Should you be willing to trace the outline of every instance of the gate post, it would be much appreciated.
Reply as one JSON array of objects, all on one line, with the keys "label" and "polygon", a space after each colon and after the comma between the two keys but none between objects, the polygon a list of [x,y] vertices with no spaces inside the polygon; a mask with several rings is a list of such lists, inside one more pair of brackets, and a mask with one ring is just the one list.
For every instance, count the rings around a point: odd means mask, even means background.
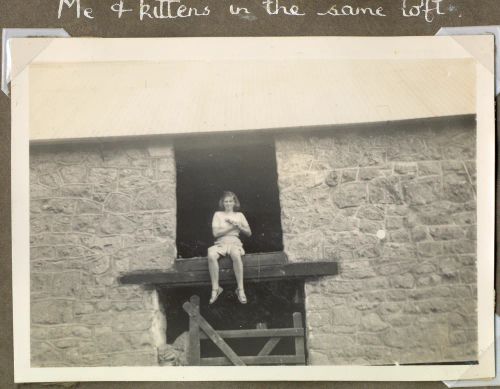
[{"label": "gate post", "polygon": [[[200,330],[198,322],[190,316],[189,323],[189,340],[187,360],[190,366],[200,366]],[[196,314],[199,314],[200,299],[197,295],[193,295],[190,299],[190,303],[196,311]]]},{"label": "gate post", "polygon": [[[305,340],[303,336],[296,336],[295,339],[295,354],[298,356],[306,358],[305,357],[305,353],[304,340]],[[294,312],[293,315],[293,323],[295,328],[302,328],[302,316],[300,312]]]}]

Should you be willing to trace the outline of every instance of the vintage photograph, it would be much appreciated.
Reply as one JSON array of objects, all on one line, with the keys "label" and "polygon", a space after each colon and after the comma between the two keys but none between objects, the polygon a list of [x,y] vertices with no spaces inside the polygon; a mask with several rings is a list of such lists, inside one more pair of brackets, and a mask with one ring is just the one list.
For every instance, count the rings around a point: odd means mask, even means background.
[{"label": "vintage photograph", "polygon": [[[104,60],[100,63],[53,63],[48,59],[29,65],[29,363],[32,368],[76,367],[295,366],[461,366],[464,372],[479,365],[481,356],[478,287],[478,270],[491,259],[478,257],[478,234],[493,242],[492,233],[478,227],[478,205],[482,197],[478,177],[482,120],[479,109],[478,61],[450,46],[451,57],[420,57],[424,44],[441,51],[447,37],[436,43],[430,38],[420,38],[414,48],[394,55],[402,41],[387,39],[381,49],[389,58],[336,58],[335,43],[328,40],[317,49],[334,45],[325,58],[205,59],[199,63],[190,59],[133,64]],[[494,160],[482,160],[481,169],[492,169]],[[308,44],[299,38],[294,40],[298,52]],[[272,45],[262,40],[263,48],[280,47],[278,37]],[[132,120],[122,115],[130,110],[135,110]]]}]

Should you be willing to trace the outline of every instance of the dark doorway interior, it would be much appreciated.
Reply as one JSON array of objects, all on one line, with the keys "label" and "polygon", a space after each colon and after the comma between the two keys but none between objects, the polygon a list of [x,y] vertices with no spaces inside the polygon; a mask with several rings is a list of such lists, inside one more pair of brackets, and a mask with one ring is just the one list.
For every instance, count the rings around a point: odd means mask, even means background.
[{"label": "dark doorway interior", "polygon": [[219,198],[223,191],[232,191],[237,195],[241,203],[241,211],[245,214],[253,233],[252,237],[242,240],[247,253],[283,251],[279,198],[274,140],[266,135],[233,134],[225,133],[206,136],[189,136],[177,140],[175,146],[177,181],[177,246],[179,258],[206,257],[207,249],[214,243],[211,228],[212,217],[217,208]]},{"label": "dark doorway interior", "polygon": [[[264,324],[269,328],[288,328],[293,327],[292,312],[301,312],[304,319],[304,299],[303,295],[304,285],[303,281],[291,280],[284,280],[275,282],[247,283],[245,287],[248,300],[247,305],[242,305],[238,301],[233,288],[226,287],[223,293],[213,305],[208,304],[210,292],[210,287],[191,287],[160,290],[160,298],[165,308],[167,320],[167,342],[171,344],[184,332],[189,330],[189,317],[182,307],[183,302],[189,301],[191,296],[197,294],[200,298],[200,314],[217,330],[254,329]],[[228,343],[239,356],[256,355],[269,338],[253,338],[251,339],[226,339]],[[282,338],[271,354],[276,355],[293,354],[295,350],[293,338]],[[219,350],[209,339],[201,342],[201,357],[218,357],[223,355]]]}]

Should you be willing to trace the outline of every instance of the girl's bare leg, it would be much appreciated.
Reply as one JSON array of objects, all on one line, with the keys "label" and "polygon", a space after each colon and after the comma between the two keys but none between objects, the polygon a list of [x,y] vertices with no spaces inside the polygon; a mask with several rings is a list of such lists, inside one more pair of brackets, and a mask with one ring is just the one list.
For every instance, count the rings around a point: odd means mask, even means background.
[{"label": "girl's bare leg", "polygon": [[208,260],[209,272],[212,286],[212,290],[218,290],[219,288],[219,267],[218,262],[219,254],[214,250],[209,249],[208,252]]},{"label": "girl's bare leg", "polygon": [[232,259],[234,271],[239,291],[244,291],[243,274],[243,265],[240,252],[238,249],[231,249],[230,255]]}]

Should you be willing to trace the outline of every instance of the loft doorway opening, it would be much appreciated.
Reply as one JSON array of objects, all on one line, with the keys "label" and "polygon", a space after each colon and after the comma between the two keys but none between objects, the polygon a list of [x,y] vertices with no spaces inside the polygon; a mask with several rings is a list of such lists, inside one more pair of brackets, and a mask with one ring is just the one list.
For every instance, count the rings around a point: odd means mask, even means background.
[{"label": "loft doorway opening", "polygon": [[208,248],[214,243],[211,226],[213,214],[217,210],[219,198],[224,191],[232,191],[237,195],[241,203],[241,211],[246,217],[252,230],[252,236],[248,238],[241,237],[246,253],[274,252],[283,250],[281,220],[274,139],[266,134],[236,134],[224,133],[217,134],[189,136],[177,139],[175,143],[175,150],[177,185],[177,230],[176,239],[178,258],[206,257]]}]

